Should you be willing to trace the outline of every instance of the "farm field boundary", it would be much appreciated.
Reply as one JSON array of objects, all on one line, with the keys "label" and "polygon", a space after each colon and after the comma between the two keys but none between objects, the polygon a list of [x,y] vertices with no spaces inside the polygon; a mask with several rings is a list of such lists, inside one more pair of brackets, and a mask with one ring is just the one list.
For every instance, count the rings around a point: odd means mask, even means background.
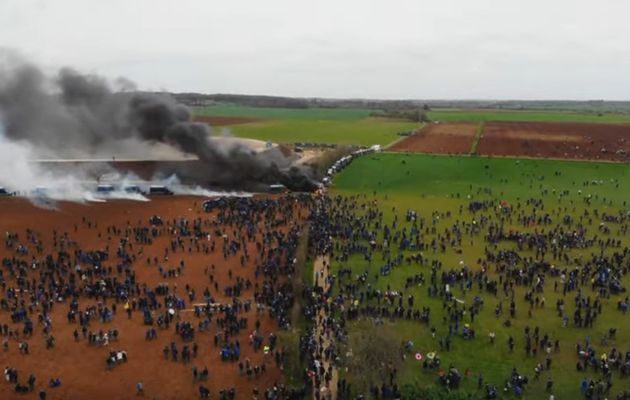
[{"label": "farm field boundary", "polygon": [[479,143],[483,135],[485,123],[481,122],[478,126],[473,141],[471,148],[470,154],[472,155],[476,155]]},{"label": "farm field boundary", "polygon": [[428,125],[423,129],[417,131],[412,135],[390,147],[387,149],[391,151],[446,154],[469,154],[476,132],[477,124],[466,124],[462,123],[442,124],[433,123]]}]

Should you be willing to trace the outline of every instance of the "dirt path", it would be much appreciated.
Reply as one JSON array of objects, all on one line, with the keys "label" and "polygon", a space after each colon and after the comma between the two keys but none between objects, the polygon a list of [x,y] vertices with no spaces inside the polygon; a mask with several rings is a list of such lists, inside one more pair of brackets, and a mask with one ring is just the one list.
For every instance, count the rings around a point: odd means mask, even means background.
[{"label": "dirt path", "polygon": [[[326,294],[331,286],[328,280],[329,272],[330,260],[329,256],[318,256],[314,262],[314,282],[323,288]],[[317,318],[316,331],[316,335],[319,344],[318,353],[323,354],[323,349],[327,348],[333,341],[331,329],[326,329],[325,322],[327,315],[326,309],[322,307],[319,311]],[[332,378],[327,388],[324,380],[322,380],[321,388],[319,388],[320,394],[319,398],[335,400],[337,395],[338,369],[332,364]],[[324,370],[328,370],[332,363],[324,357],[322,358]],[[314,398],[318,398],[315,393],[319,389],[314,387]]]},{"label": "dirt path", "polygon": [[485,123],[482,121],[478,126],[473,140],[470,152],[471,155],[476,155],[478,150],[479,143],[483,135]]}]

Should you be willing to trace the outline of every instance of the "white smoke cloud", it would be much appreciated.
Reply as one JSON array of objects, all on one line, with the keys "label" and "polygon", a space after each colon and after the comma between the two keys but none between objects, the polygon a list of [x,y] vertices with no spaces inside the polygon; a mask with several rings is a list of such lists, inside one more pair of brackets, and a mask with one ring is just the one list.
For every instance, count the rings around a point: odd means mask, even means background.
[{"label": "white smoke cloud", "polygon": [[223,191],[214,191],[203,188],[200,186],[183,185],[175,174],[161,181],[162,184],[170,189],[174,194],[211,197],[251,197],[254,195],[248,192],[236,191],[227,192]]},{"label": "white smoke cloud", "polygon": [[30,197],[40,197],[44,195],[54,200],[66,200],[81,201],[85,199],[85,193],[75,176],[54,177],[49,172],[41,170],[37,165],[28,161],[33,158],[33,150],[29,144],[16,141],[11,141],[6,138],[3,125],[0,120],[0,185],[9,191]]},{"label": "white smoke cloud", "polygon": [[[29,198],[37,204],[44,204],[39,200],[47,199],[55,201],[94,202],[101,202],[106,201],[92,191],[96,184],[90,182],[91,178],[78,169],[71,174],[56,175],[42,168],[36,163],[29,161],[37,158],[34,148],[27,142],[8,140],[5,134],[4,125],[0,115],[0,186],[13,193]],[[118,190],[110,194],[109,198],[148,201],[145,197],[140,194],[126,192]]]}]

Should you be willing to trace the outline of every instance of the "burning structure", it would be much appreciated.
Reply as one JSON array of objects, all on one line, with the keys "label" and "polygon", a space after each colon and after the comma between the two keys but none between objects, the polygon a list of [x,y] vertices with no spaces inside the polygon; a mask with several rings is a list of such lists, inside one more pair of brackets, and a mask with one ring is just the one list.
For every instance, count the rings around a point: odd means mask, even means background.
[{"label": "burning structure", "polygon": [[[133,174],[145,179],[164,178],[175,174],[183,183],[205,187],[259,191],[272,184],[281,183],[292,190],[309,191],[315,188],[315,178],[309,170],[295,164],[292,156],[278,147],[257,151],[246,142],[215,136],[207,124],[193,122],[190,110],[167,95],[134,91],[134,86],[125,80],[120,80],[111,85],[101,77],[81,74],[69,68],[61,69],[55,77],[47,76],[35,66],[9,55],[0,58],[0,170],[0,185],[16,190],[33,190],[44,176],[53,181],[62,177],[67,185],[90,180],[109,169],[124,174]],[[51,161],[58,159],[78,159],[82,161],[59,163]],[[28,159],[47,159],[46,163],[31,163]],[[84,161],[87,159],[101,159],[97,162]],[[135,160],[125,162],[121,158]]]}]

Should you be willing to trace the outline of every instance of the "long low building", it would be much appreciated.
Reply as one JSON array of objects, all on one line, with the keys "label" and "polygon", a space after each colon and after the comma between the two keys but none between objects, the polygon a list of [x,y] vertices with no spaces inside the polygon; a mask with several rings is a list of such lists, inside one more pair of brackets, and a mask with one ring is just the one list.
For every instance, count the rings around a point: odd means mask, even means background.
[{"label": "long low building", "polygon": [[[177,182],[186,185],[198,185],[204,188],[220,190],[242,190],[254,192],[268,192],[271,185],[280,183],[297,190],[304,190],[303,183],[297,182],[297,177],[287,173],[299,160],[299,155],[284,146],[266,144],[262,147],[258,146],[253,152],[254,157],[269,170],[259,168],[257,162],[250,163],[243,158],[235,157],[232,165],[226,165],[225,161],[210,163],[201,160],[194,156],[184,155],[169,158],[151,159],[124,158],[56,159],[47,159],[31,160],[46,171],[50,171],[55,175],[68,175],[79,176],[82,181],[95,184],[104,183],[113,183],[122,181],[146,184],[152,182],[162,182],[176,177]],[[231,162],[232,158],[228,155],[225,159]],[[247,149],[252,148],[247,140]],[[276,171],[286,171],[280,174]]]}]

